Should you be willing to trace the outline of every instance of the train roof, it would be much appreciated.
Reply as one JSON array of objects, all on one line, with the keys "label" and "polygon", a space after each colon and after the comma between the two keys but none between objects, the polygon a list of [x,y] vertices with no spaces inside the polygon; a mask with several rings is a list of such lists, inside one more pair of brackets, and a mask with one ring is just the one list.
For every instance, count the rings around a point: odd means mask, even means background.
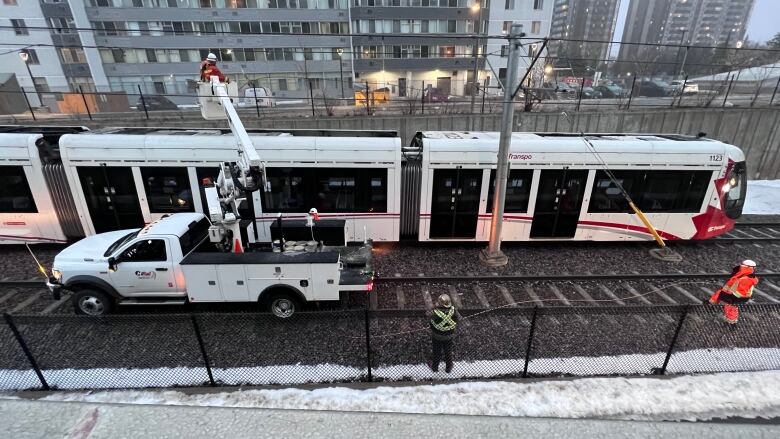
[{"label": "train roof", "polygon": [[3,135],[0,139],[0,160],[7,161],[28,161],[32,158],[37,158],[37,150],[35,147],[42,136],[40,133],[28,133],[23,132],[19,133],[11,133]]},{"label": "train roof", "polygon": [[[250,135],[261,136],[284,136],[307,137],[357,137],[390,138],[398,137],[398,132],[391,130],[364,130],[360,131],[352,130],[297,129],[277,129],[247,128],[246,130]],[[231,129],[211,128],[195,128],[143,127],[109,127],[91,131],[90,134],[148,135],[206,135],[210,136],[231,135]]]},{"label": "train roof", "polygon": [[[654,141],[715,141],[704,137],[675,134],[654,134],[646,133],[642,134],[628,133],[585,133],[585,137],[592,141],[595,140],[609,140],[620,141],[631,140]],[[500,132],[480,132],[458,131],[424,131],[417,134],[426,139],[469,140],[493,140],[498,141],[500,137]],[[582,135],[577,133],[551,132],[532,133],[530,132],[512,132],[512,139],[527,140],[531,139],[540,140],[582,139]]]}]

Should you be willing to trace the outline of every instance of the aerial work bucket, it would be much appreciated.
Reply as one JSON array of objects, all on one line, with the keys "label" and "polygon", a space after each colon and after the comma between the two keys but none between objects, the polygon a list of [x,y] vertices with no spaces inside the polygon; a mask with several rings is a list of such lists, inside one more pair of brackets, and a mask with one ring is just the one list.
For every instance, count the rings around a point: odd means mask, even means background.
[{"label": "aerial work bucket", "polygon": [[[227,116],[221,104],[220,99],[210,82],[198,82],[198,96],[202,117],[207,120],[214,120],[227,119]],[[228,83],[220,83],[226,87],[228,95],[232,100],[238,97],[238,85],[234,82]]]}]

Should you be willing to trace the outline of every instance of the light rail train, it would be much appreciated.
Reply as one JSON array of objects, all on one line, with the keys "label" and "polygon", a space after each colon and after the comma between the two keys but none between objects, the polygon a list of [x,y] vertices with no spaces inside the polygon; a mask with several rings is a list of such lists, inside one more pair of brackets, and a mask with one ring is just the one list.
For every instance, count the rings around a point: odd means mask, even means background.
[{"label": "light rail train", "polygon": [[[252,140],[265,161],[267,184],[264,191],[255,192],[253,205],[259,243],[271,242],[270,226],[280,213],[285,218],[303,219],[310,208],[317,207],[321,217],[345,219],[348,241],[397,241],[405,237],[422,241],[484,241],[488,240],[499,134],[482,132],[419,132],[409,146],[402,146],[397,133],[391,131],[249,130]],[[512,140],[503,241],[560,240],[652,240],[652,236],[630,210],[617,187],[606,175],[602,159],[665,239],[705,239],[728,232],[740,215],[746,194],[745,154],[737,147],[709,139],[676,135],[628,134],[587,134],[595,154],[580,135],[557,133],[514,133]],[[0,243],[61,243],[99,232],[144,226],[166,214],[180,212],[206,212],[203,188],[213,184],[220,162],[236,160],[235,140],[227,129],[116,128],[89,131],[81,127],[0,127]]]}]

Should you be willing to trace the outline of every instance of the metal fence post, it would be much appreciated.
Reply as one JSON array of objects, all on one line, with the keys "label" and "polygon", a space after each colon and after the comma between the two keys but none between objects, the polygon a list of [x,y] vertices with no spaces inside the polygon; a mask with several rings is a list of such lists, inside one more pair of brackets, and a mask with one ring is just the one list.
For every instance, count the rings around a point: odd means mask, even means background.
[{"label": "metal fence post", "polygon": [[84,103],[86,111],[88,114],[89,120],[93,120],[86,98],[81,85],[79,85],[79,91],[81,95],[83,103]]},{"label": "metal fence post", "polygon": [[140,84],[137,84],[137,89],[138,89],[141,101],[144,111],[147,120],[149,119],[148,110],[146,105],[144,96],[141,89]]},{"label": "metal fence post", "polygon": [[33,119],[33,120],[37,120],[32,107],[27,96],[25,91],[23,87],[20,87],[22,93],[27,105]]},{"label": "metal fence post", "polygon": [[581,78],[581,85],[578,100],[576,107],[576,111],[580,111],[584,88],[585,78],[583,78],[585,77]]},{"label": "metal fence post", "polygon": [[730,80],[727,89],[722,105],[722,108],[724,108],[726,104],[736,75],[733,75]]},{"label": "metal fence post", "polygon": [[253,92],[255,104],[256,109],[257,117],[260,118],[260,109],[257,97],[257,80],[253,81]]},{"label": "metal fence post", "polygon": [[[678,101],[678,108],[680,107],[682,102],[685,91],[685,90],[689,76],[687,75],[686,75],[681,89],[680,94]],[[674,100],[673,98],[672,105],[673,107],[674,105]]]},{"label": "metal fence post", "polygon": [[309,88],[309,89],[311,108],[312,116],[316,118],[315,109],[313,96],[312,81],[310,78],[308,82]]},{"label": "metal fence post", "polygon": [[488,78],[485,78],[482,92],[481,113],[482,114],[484,114],[486,96],[486,92],[488,87]]},{"label": "metal fence post", "polygon": [[780,77],[779,77],[775,87],[771,98],[769,104],[769,106],[772,106],[776,95],[777,93],[778,87],[780,87]]},{"label": "metal fence post", "polygon": [[366,91],[365,95],[366,103],[366,107],[367,115],[371,115],[370,96],[369,83],[370,82],[366,81]]},{"label": "metal fence post", "polygon": [[421,114],[424,115],[425,94],[425,83],[426,82],[422,81],[421,90]]},{"label": "metal fence post", "polygon": [[216,383],[213,377],[212,371],[209,358],[207,354],[198,323],[195,315],[190,313],[190,316],[196,338],[198,342],[199,346],[204,362],[211,386],[216,386]]},{"label": "metal fence post", "polygon": [[531,352],[535,329],[538,310],[538,306],[534,306],[533,309],[530,327],[525,356],[524,367],[522,378],[526,378],[529,365]]},{"label": "metal fence post", "polygon": [[636,80],[636,76],[633,76],[632,84],[626,109],[630,109],[631,104],[633,96]]},{"label": "metal fence post", "polygon": [[365,320],[365,324],[366,351],[367,371],[368,375],[367,376],[368,381],[373,382],[372,369],[371,345],[370,342],[370,325],[369,310],[367,306],[364,312]]},{"label": "metal fence post", "polygon": [[39,380],[44,390],[50,390],[50,387],[44,377],[35,359],[17,328],[10,314],[4,312],[3,316],[5,320],[28,360]]},{"label": "metal fence post", "polygon": [[672,354],[681,329],[690,309],[690,305],[686,305],[684,310],[679,320],[672,339],[663,364],[660,369],[656,370],[658,375],[664,375],[665,373]]}]

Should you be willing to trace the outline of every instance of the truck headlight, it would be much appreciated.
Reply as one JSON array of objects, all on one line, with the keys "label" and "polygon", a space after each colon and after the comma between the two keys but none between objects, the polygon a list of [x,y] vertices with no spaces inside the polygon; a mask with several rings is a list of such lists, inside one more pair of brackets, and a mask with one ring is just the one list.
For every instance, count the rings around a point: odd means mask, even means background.
[{"label": "truck headlight", "polygon": [[57,282],[61,281],[62,275],[61,271],[56,269],[53,269],[52,272],[52,276]]}]

